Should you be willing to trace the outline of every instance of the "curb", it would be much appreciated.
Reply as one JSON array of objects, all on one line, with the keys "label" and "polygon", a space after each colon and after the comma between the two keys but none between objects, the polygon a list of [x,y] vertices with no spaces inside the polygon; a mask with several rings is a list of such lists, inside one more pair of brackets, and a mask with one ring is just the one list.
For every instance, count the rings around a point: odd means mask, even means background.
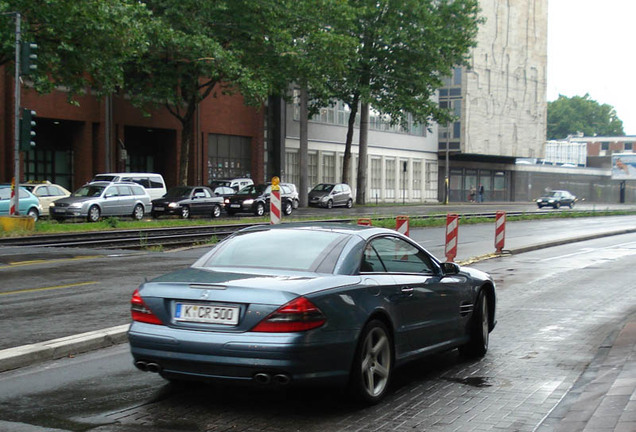
[{"label": "curb", "polygon": [[40,362],[52,360],[114,345],[122,343],[127,340],[127,331],[130,325],[128,324],[118,326],[84,333],[38,343],[32,344],[6,349],[0,351],[0,372],[18,368]]}]

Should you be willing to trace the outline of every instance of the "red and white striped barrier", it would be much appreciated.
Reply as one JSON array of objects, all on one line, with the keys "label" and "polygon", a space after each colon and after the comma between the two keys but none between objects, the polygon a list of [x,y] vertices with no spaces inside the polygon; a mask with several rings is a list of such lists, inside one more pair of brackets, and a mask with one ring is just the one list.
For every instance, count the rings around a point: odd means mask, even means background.
[{"label": "red and white striped barrier", "polygon": [[502,211],[496,211],[495,236],[495,247],[497,253],[501,253],[503,250],[505,242],[505,232],[506,212]]},{"label": "red and white striped barrier", "polygon": [[279,181],[280,181],[278,177],[273,177],[272,182],[270,198],[270,224],[280,224],[281,220],[281,205],[280,190]]},{"label": "red and white striped barrier", "polygon": [[410,225],[409,216],[400,215],[396,217],[396,231],[408,237],[409,235],[409,227]]},{"label": "red and white striped barrier", "polygon": [[357,225],[366,226],[372,226],[372,220],[369,218],[359,218],[357,221]]},{"label": "red and white striped barrier", "polygon": [[445,254],[447,261],[452,262],[455,258],[457,254],[458,236],[459,220],[459,216],[456,214],[447,214],[446,227],[446,237]]}]

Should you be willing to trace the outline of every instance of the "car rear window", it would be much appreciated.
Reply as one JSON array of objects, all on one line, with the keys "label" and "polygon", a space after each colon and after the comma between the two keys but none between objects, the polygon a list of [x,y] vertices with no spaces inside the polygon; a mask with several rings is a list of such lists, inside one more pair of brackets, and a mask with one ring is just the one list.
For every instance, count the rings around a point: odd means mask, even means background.
[{"label": "car rear window", "polygon": [[330,268],[325,271],[331,271],[338,255],[341,246],[349,236],[341,233],[303,229],[285,230],[272,230],[254,231],[236,235],[221,244],[203,265],[203,267],[241,267],[274,268],[302,271],[317,271],[324,268],[324,263],[328,262]]}]

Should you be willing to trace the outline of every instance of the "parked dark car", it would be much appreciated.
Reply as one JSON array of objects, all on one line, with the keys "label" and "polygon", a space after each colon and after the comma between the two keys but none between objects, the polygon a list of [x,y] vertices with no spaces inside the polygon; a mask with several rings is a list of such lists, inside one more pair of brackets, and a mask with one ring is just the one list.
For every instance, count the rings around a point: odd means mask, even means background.
[{"label": "parked dark car", "polygon": [[348,385],[353,394],[368,403],[376,403],[386,395],[395,367],[428,354],[457,348],[468,357],[483,357],[488,349],[489,334],[495,326],[496,285],[488,274],[450,262],[442,263],[409,238],[389,229],[340,224],[290,224],[255,226],[243,230],[223,241],[191,266],[144,283],[134,293],[131,300],[132,324],[128,333],[134,364],[143,371],[157,372],[167,380],[216,380],[277,386],[308,384]]},{"label": "parked dark car", "polygon": [[541,197],[536,201],[539,209],[545,206],[550,206],[556,209],[560,208],[562,206],[567,206],[571,208],[575,205],[576,197],[569,192],[564,190],[554,190]]},{"label": "parked dark car", "polygon": [[317,206],[329,208],[337,206],[344,206],[350,209],[353,205],[353,202],[351,190],[347,184],[341,183],[322,183],[315,186],[309,193],[309,197],[308,202],[310,206]]},{"label": "parked dark car", "polygon": [[178,186],[172,188],[161,198],[152,201],[152,217],[157,218],[163,215],[177,215],[184,219],[197,215],[209,216],[215,218],[220,217],[223,206],[223,198],[215,195],[210,188],[203,186]]},{"label": "parked dark car", "polygon": [[[258,216],[262,216],[270,210],[270,201],[271,185],[267,184],[260,184],[256,185],[248,185],[235,194],[225,199],[225,209],[229,216],[239,213],[252,213]],[[293,210],[293,203],[292,199],[285,191],[281,184],[281,210],[284,215],[290,215]]]}]

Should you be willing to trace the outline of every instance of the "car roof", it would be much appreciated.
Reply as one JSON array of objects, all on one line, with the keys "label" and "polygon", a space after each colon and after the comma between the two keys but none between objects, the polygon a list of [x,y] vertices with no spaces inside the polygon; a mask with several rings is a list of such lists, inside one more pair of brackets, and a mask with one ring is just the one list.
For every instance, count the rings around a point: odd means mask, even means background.
[{"label": "car roof", "polygon": [[401,234],[394,230],[380,227],[374,227],[338,222],[294,222],[282,224],[251,226],[238,231],[244,233],[252,231],[275,230],[284,230],[305,229],[318,231],[333,232],[352,235],[357,235],[366,239],[379,234],[388,234],[403,237]]}]

